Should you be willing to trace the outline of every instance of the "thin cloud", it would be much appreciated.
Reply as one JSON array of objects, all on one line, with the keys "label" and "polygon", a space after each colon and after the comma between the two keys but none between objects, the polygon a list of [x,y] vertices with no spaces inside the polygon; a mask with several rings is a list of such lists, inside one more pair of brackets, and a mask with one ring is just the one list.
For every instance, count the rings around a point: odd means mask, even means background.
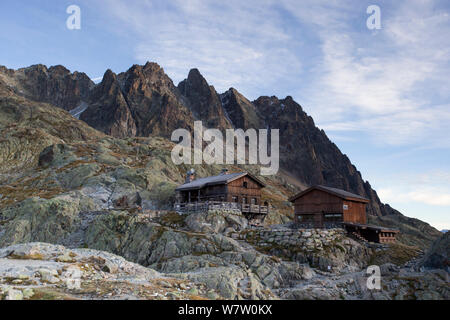
[{"label": "thin cloud", "polygon": [[395,9],[396,13],[384,21],[384,30],[372,35],[366,30],[356,32],[346,25],[346,33],[337,32],[335,28],[328,28],[325,23],[317,33],[322,40],[323,61],[319,72],[323,74],[311,85],[307,104],[321,127],[329,131],[363,131],[371,135],[374,141],[382,144],[403,145],[427,142],[442,146],[442,142],[447,135],[446,128],[450,127],[449,105],[442,105],[441,101],[448,101],[448,94],[450,65],[450,19],[446,12],[432,10],[433,2],[413,1]]},{"label": "thin cloud", "polygon": [[274,1],[260,1],[248,4],[237,1],[218,2],[214,1],[175,1],[168,4],[164,1],[133,2],[116,0],[108,2],[108,8],[112,14],[133,30],[134,34],[139,40],[134,50],[136,59],[141,62],[151,60],[159,62],[175,82],[183,80],[191,67],[199,68],[203,75],[221,92],[231,87],[243,88],[244,93],[252,95],[259,91],[261,86],[270,87],[283,80],[292,79],[303,67],[295,51],[290,48],[298,41],[284,30],[283,17],[276,9]]}]

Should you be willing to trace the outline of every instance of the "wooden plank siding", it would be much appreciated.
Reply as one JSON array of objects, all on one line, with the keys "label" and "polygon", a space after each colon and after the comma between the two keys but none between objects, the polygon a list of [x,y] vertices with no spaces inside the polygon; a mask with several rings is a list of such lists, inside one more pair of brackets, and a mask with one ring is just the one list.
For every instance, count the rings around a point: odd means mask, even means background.
[{"label": "wooden plank siding", "polygon": [[351,222],[355,223],[366,224],[367,223],[366,204],[364,203],[346,200],[345,201],[344,199],[342,209],[346,205],[348,208],[348,210],[343,210],[343,220],[346,222]]},{"label": "wooden plank siding", "polygon": [[[245,176],[230,182],[227,185],[227,197],[226,202],[236,202],[241,203],[261,205],[261,186],[248,176]],[[247,185],[244,188],[244,182]],[[252,202],[252,199],[254,199],[255,203]]]},{"label": "wooden plank siding", "polygon": [[366,213],[366,203],[351,200],[347,200],[335,195],[318,189],[314,189],[298,198],[293,201],[294,205],[295,218],[295,222],[299,223],[312,224],[312,227],[324,227],[324,225],[328,220],[330,223],[345,222],[351,222],[364,224],[367,222]]},{"label": "wooden plank siding", "polygon": [[177,210],[191,212],[197,208],[203,208],[215,206],[219,203],[225,208],[231,206],[238,208],[243,213],[254,215],[267,215],[269,212],[269,206],[267,202],[262,203],[261,190],[266,185],[246,172],[240,173],[202,178],[188,182],[177,188],[177,202],[175,205]]}]

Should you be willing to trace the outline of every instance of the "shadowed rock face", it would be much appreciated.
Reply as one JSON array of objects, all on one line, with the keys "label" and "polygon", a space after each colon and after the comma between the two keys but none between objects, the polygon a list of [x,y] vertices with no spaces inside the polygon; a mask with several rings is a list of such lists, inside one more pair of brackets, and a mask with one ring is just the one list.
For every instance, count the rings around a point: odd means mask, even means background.
[{"label": "shadowed rock face", "polygon": [[450,262],[449,258],[450,248],[450,232],[446,232],[442,237],[435,241],[431,248],[426,254],[424,258],[420,264],[426,268],[437,269],[443,269],[450,273]]},{"label": "shadowed rock face", "polygon": [[116,75],[109,69],[105,74],[102,81],[92,92],[89,101],[89,107],[81,114],[80,119],[101,131],[113,136],[120,137],[135,136],[137,131],[136,124],[129,109],[126,101],[123,95]]},{"label": "shadowed rock face", "polygon": [[9,70],[3,67],[0,71],[0,77],[7,77],[15,92],[16,93],[34,101],[49,103],[66,110],[71,110],[77,107],[81,101],[87,100],[91,89],[94,87],[94,84],[86,74],[77,72],[72,73],[63,66],[55,66],[48,68],[42,65],[36,65],[17,70]]},{"label": "shadowed rock face", "polygon": [[224,129],[232,127],[232,123],[226,116],[220,97],[212,85],[211,87],[197,69],[192,69],[189,73],[188,78],[182,81],[178,86],[179,91],[187,98],[189,107],[197,118],[204,121],[204,126],[212,128]]},{"label": "shadowed rock face", "polygon": [[254,104],[252,103],[235,89],[231,88],[226,92],[220,95],[224,109],[225,109],[229,118],[232,122],[235,128],[239,128],[246,129],[250,128],[261,129],[259,128],[266,129],[265,125]]},{"label": "shadowed rock face", "polygon": [[[285,169],[301,179],[306,185],[321,184],[344,189],[370,198],[375,203],[379,203],[379,199],[368,193],[364,182],[359,171],[352,164],[346,155],[342,154],[336,145],[330,141],[324,131],[317,128],[312,118],[305,113],[300,105],[290,97],[279,99],[275,97],[260,97],[254,103],[267,126],[272,129],[280,129],[280,156],[281,164]],[[370,213],[377,215],[386,214],[377,206],[370,207]]]},{"label": "shadowed rock face", "polygon": [[180,128],[192,129],[193,119],[190,111],[184,104],[178,90],[160,67],[153,63],[148,63],[144,66],[133,65],[127,72],[116,75],[110,70],[106,72],[102,82],[93,90],[89,100],[89,107],[80,118],[95,128],[116,137],[127,137],[157,135],[169,137],[174,130]]}]

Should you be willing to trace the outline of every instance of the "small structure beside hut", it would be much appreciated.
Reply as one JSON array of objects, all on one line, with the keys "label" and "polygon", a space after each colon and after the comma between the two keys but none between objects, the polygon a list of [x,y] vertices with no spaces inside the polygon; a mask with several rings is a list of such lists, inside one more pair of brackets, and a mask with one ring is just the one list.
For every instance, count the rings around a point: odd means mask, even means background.
[{"label": "small structure beside hut", "polygon": [[241,211],[248,219],[263,218],[269,213],[268,202],[262,203],[261,194],[261,190],[266,185],[254,176],[247,172],[233,173],[229,173],[224,169],[220,175],[196,179],[194,170],[192,169],[187,174],[185,183],[176,189],[176,198],[175,211],[186,214],[211,209],[236,209]]},{"label": "small structure beside hut", "polygon": [[305,228],[331,228],[340,227],[345,229],[351,235],[361,240],[379,243],[386,243],[395,242],[396,234],[400,231],[382,227],[367,225],[367,219],[366,206],[370,201],[362,196],[339,189],[318,185],[309,188],[288,199],[294,204],[295,222],[298,227]]}]

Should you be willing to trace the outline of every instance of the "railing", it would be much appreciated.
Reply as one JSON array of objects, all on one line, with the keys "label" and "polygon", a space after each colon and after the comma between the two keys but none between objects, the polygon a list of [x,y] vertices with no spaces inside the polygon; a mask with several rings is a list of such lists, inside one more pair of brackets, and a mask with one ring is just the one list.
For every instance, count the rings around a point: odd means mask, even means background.
[{"label": "railing", "polygon": [[186,213],[201,212],[209,210],[221,209],[230,210],[236,209],[241,211],[243,213],[260,214],[267,215],[269,211],[268,206],[263,206],[251,204],[243,204],[232,202],[208,201],[204,202],[182,203],[175,204],[175,209],[177,212]]}]

